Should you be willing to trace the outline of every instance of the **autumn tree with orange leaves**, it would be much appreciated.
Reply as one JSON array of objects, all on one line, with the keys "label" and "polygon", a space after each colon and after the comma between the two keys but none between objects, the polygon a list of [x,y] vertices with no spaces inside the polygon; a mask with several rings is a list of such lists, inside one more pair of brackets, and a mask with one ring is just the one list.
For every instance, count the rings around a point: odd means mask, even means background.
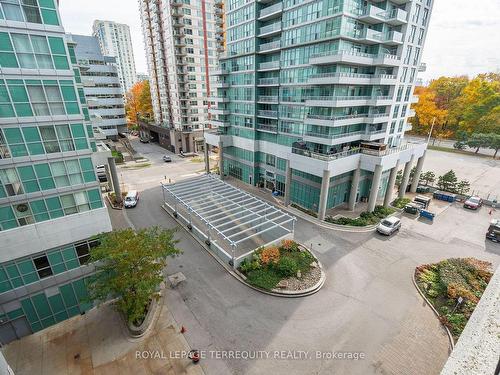
[{"label": "autumn tree with orange leaves", "polygon": [[126,95],[126,111],[129,128],[138,124],[138,114],[145,117],[153,117],[153,112],[149,81],[145,80],[136,83],[130,90]]}]

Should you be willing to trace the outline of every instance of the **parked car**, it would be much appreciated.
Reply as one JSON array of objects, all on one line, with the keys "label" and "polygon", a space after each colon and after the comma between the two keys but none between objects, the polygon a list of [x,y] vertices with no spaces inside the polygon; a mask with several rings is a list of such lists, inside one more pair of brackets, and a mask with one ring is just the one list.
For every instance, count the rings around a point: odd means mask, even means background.
[{"label": "parked car", "polygon": [[124,202],[124,206],[125,208],[129,208],[136,207],[137,204],[139,199],[139,195],[137,191],[135,190],[129,191],[125,198]]},{"label": "parked car", "polygon": [[142,143],[149,143],[149,139],[145,138],[142,138],[141,136],[140,141]]},{"label": "parked car", "polygon": [[401,222],[399,218],[392,216],[393,217],[389,217],[382,220],[377,227],[377,231],[382,234],[390,236],[392,234],[396,231],[400,229],[401,225]]},{"label": "parked car", "polygon": [[172,162],[172,160],[171,156],[167,155],[164,155],[163,157],[163,161],[166,162]]},{"label": "parked car", "polygon": [[104,165],[97,165],[96,168],[96,173],[98,178],[100,182],[107,182],[107,177],[105,167]]},{"label": "parked car", "polygon": [[471,196],[465,201],[463,207],[466,208],[476,210],[482,206],[483,202],[481,198],[476,196]]},{"label": "parked car", "polygon": [[494,242],[500,242],[500,219],[493,219],[490,223],[490,225],[486,234],[486,238],[489,239]]}]

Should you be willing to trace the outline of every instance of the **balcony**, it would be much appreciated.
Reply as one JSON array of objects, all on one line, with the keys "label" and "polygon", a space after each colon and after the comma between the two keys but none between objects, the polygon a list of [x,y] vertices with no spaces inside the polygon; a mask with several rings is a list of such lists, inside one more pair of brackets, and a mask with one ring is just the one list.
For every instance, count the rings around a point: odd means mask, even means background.
[{"label": "balcony", "polygon": [[363,134],[360,138],[364,141],[373,141],[381,139],[386,137],[385,136],[387,131],[385,129],[383,130],[373,131],[363,132]]},{"label": "balcony", "polygon": [[277,61],[263,62],[259,64],[259,69],[257,70],[262,71],[279,70],[280,66],[280,64],[279,60],[275,60]]},{"label": "balcony", "polygon": [[[216,129],[216,130],[209,131],[205,131],[204,134],[205,142],[211,145],[215,146],[219,146],[219,142],[223,142],[224,147],[227,147],[232,146],[232,136],[228,135],[225,135],[224,132],[220,131],[220,129]],[[213,120],[210,121],[213,123]]]},{"label": "balcony", "polygon": [[219,88],[227,88],[229,87],[229,83],[224,81],[216,81],[213,83],[214,87]]},{"label": "balcony", "polygon": [[182,1],[178,0],[171,0],[171,2],[170,3],[172,7],[181,7],[185,4]]},{"label": "balcony", "polygon": [[258,117],[260,117],[276,119],[278,118],[278,112],[273,110],[258,110],[257,113]]},{"label": "balcony", "polygon": [[419,99],[419,96],[417,95],[412,95],[410,99],[410,103],[418,103]]},{"label": "balcony", "polygon": [[277,124],[257,124],[256,129],[260,131],[268,132],[273,133],[277,133],[278,131],[278,129]]},{"label": "balcony", "polygon": [[284,3],[280,2],[273,5],[264,8],[260,11],[259,18],[257,18],[261,21],[274,18],[274,17],[278,17],[282,12],[283,8],[283,4]]},{"label": "balcony", "polygon": [[365,113],[363,114],[358,114],[339,116],[334,116],[320,115],[310,114],[306,115],[305,122],[306,124],[324,126],[334,126],[332,127],[352,125],[362,123],[375,124],[388,122],[389,118],[389,114],[384,113],[378,114],[371,114]]},{"label": "balcony", "polygon": [[278,95],[271,95],[273,96],[267,95],[260,95],[258,98],[258,102],[269,103],[277,103],[278,101]]},{"label": "balcony", "polygon": [[292,154],[295,154],[315,159],[325,161],[332,161],[342,159],[353,155],[357,155],[361,152],[359,148],[354,148],[350,150],[332,154],[326,154],[314,152],[313,151],[294,148],[292,148]]},{"label": "balcony", "polygon": [[370,105],[375,106],[388,105],[392,104],[392,97],[386,96],[312,96],[306,98],[306,105],[313,107],[343,107],[366,106]]},{"label": "balcony", "polygon": [[331,145],[339,144],[343,143],[356,141],[361,139],[361,136],[366,133],[363,131],[349,132],[345,133],[333,134],[318,133],[310,131],[306,131],[303,137],[305,141],[307,141],[320,144]]},{"label": "balcony", "polygon": [[230,73],[225,69],[220,67],[217,68],[212,71],[212,74],[218,76],[222,75],[226,75]]},{"label": "balcony", "polygon": [[272,77],[270,78],[260,78],[258,82],[258,86],[278,86],[279,84],[279,77]]},{"label": "balcony", "polygon": [[373,66],[371,65],[388,66],[399,66],[400,62],[400,58],[395,55],[385,54],[377,55],[353,51],[326,51],[321,53],[315,54],[310,57],[309,63],[313,65],[326,65],[338,63],[349,63],[358,65]]},{"label": "balcony", "polygon": [[218,127],[224,127],[229,126],[229,122],[225,120],[215,119],[213,118],[208,121],[213,125],[211,126]]},{"label": "balcony", "polygon": [[396,83],[396,75],[376,74],[378,75],[369,74],[347,73],[342,72],[335,72],[331,73],[323,73],[311,75],[307,83],[318,85],[345,84],[356,84],[360,85],[364,84],[377,85],[391,85]]},{"label": "balcony", "polygon": [[209,113],[215,115],[226,115],[230,114],[230,110],[229,109],[217,108],[213,108],[213,107],[209,109]]},{"label": "balcony", "polygon": [[410,109],[407,113],[407,117],[413,117],[417,114],[416,113],[414,109]]},{"label": "balcony", "polygon": [[380,43],[391,45],[398,45],[403,43],[403,37],[402,33],[396,31],[392,31],[388,33],[382,33],[378,31],[371,29],[365,29],[360,35],[359,39],[367,43],[375,44]]},{"label": "balcony", "polygon": [[259,47],[259,52],[262,53],[271,53],[280,49],[280,41],[278,40],[279,41],[275,41],[267,43],[261,44]]},{"label": "balcony", "polygon": [[218,103],[226,103],[230,101],[231,100],[227,97],[223,96],[219,96],[215,97],[211,97],[210,100],[211,101]]},{"label": "balcony", "polygon": [[386,23],[395,26],[406,24],[407,22],[408,15],[406,11],[405,11],[401,9],[397,8],[386,13],[385,16]]},{"label": "balcony", "polygon": [[389,45],[398,45],[403,44],[403,34],[400,32],[396,31],[392,31],[392,32],[385,34],[384,35],[383,39],[383,43]]},{"label": "balcony", "polygon": [[362,21],[373,24],[384,22],[385,18],[384,17],[385,10],[380,8],[373,5],[368,5],[363,11],[359,18]]},{"label": "balcony", "polygon": [[266,37],[274,35],[281,33],[282,25],[281,27],[281,22],[277,22],[272,24],[271,24],[260,28],[258,36],[261,37]]}]

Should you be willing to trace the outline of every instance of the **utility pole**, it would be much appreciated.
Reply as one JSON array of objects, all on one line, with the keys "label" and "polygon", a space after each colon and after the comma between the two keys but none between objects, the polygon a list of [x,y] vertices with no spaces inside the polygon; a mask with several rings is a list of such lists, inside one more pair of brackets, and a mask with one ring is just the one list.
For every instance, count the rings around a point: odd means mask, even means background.
[{"label": "utility pole", "polygon": [[430,131],[428,136],[427,143],[428,144],[429,144],[432,133],[435,123],[436,118],[434,116],[433,118]]}]

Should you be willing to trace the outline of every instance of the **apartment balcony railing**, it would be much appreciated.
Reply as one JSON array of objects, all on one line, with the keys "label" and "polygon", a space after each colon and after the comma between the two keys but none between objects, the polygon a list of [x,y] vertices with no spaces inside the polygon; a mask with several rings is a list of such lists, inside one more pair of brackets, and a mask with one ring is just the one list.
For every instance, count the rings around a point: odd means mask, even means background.
[{"label": "apartment balcony railing", "polygon": [[278,85],[279,83],[279,77],[272,77],[270,78],[260,78],[258,82],[259,85]]},{"label": "apartment balcony railing", "polygon": [[325,51],[311,55],[309,61],[312,64],[326,64],[343,61],[356,63],[366,65],[390,65],[394,66],[399,65],[400,57],[396,55],[388,54],[372,54],[354,51],[333,50],[331,51]]},{"label": "apartment balcony railing", "polygon": [[368,119],[366,120],[381,118],[390,116],[386,113],[374,113],[376,114],[360,113],[362,114],[344,115],[340,116],[336,115],[327,115],[307,114],[306,119],[326,121],[330,121],[334,124],[341,121],[355,119]]},{"label": "apartment balcony railing", "polygon": [[277,133],[278,129],[277,125],[267,124],[260,124],[258,123],[256,127],[258,131],[259,130],[271,132]]},{"label": "apartment balcony railing", "polygon": [[278,112],[277,111],[269,110],[258,110],[257,115],[258,113],[258,116],[264,117],[277,118],[278,114]]},{"label": "apartment balcony railing", "polygon": [[273,96],[267,95],[262,95],[258,97],[258,101],[261,102],[278,102],[278,96],[276,95],[277,96],[271,95]]},{"label": "apartment balcony railing", "polygon": [[272,14],[276,14],[282,12],[283,8],[283,3],[281,2],[278,3],[268,7],[264,8],[260,11],[259,18],[263,18]]},{"label": "apartment balcony railing", "polygon": [[343,138],[360,135],[360,136],[365,134],[365,131],[348,132],[336,134],[320,133],[310,131],[306,131],[304,135],[313,137],[329,139],[336,139]]},{"label": "apartment balcony railing", "polygon": [[324,161],[331,161],[341,159],[353,155],[360,154],[360,148],[354,148],[350,150],[337,153],[333,154],[329,154],[319,153],[307,150],[295,148],[292,148],[292,153]]},{"label": "apartment balcony railing", "polygon": [[259,69],[262,70],[279,69],[280,64],[279,60],[275,60],[277,61],[263,62],[259,64]]},{"label": "apartment balcony railing", "polygon": [[277,41],[271,42],[263,44],[262,43],[259,47],[259,51],[262,52],[268,51],[281,48],[280,47],[280,42],[279,40]]},{"label": "apartment balcony railing", "polygon": [[269,34],[275,32],[280,32],[282,27],[281,22],[277,22],[260,28],[259,31],[259,36],[262,35]]}]

